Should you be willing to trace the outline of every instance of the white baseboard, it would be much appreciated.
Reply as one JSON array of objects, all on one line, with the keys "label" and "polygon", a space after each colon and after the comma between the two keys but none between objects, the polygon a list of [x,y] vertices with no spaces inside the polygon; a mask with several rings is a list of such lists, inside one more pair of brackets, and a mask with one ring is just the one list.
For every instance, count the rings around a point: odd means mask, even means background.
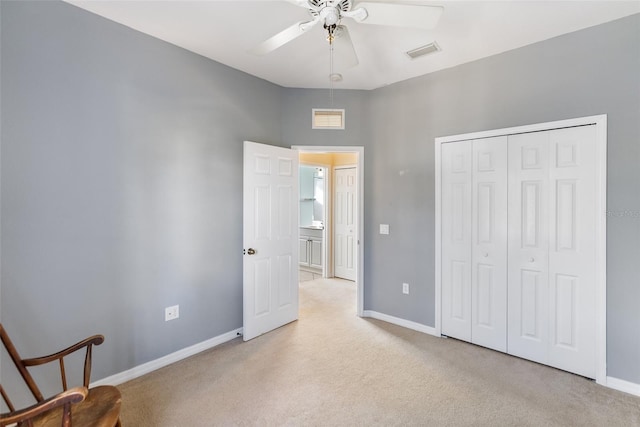
[{"label": "white baseboard", "polygon": [[117,385],[134,379],[146,374],[204,351],[229,341],[238,337],[243,331],[242,327],[234,330],[167,355],[135,367],[126,371],[113,375],[91,383],[91,387],[102,385]]},{"label": "white baseboard", "polygon": [[640,384],[638,384],[619,379],[612,377],[607,377],[606,386],[613,389],[631,394],[638,396],[640,396]]},{"label": "white baseboard", "polygon": [[370,310],[363,310],[363,317],[368,317],[394,324],[403,327],[414,330],[431,335],[435,336],[440,337],[440,334],[436,333],[436,329],[419,323],[403,319],[374,311]]},{"label": "white baseboard", "polygon": [[[134,379],[151,372],[229,341],[236,338],[243,333],[243,329],[239,328],[234,330],[154,360],[135,367],[126,371],[113,375],[91,383],[91,387],[103,385],[117,385]],[[383,321],[420,332],[435,336],[440,337],[436,332],[435,328],[411,321],[370,310],[363,310],[363,317],[368,317]],[[620,391],[634,395],[640,396],[640,384],[638,384],[612,377],[607,377],[605,386]]]}]

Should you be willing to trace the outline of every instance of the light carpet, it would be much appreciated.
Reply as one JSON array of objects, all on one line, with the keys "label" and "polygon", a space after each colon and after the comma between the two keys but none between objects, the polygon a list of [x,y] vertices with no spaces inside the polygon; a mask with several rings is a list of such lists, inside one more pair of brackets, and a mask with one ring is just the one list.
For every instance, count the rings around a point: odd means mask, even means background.
[{"label": "light carpet", "polygon": [[119,386],[123,396],[122,419],[124,426],[362,426],[367,425],[506,426],[640,426],[640,398],[600,386],[585,378],[459,341],[435,337],[376,320],[359,318],[355,314],[355,284],[349,281],[323,279],[300,283],[300,320],[245,343],[239,338]]}]

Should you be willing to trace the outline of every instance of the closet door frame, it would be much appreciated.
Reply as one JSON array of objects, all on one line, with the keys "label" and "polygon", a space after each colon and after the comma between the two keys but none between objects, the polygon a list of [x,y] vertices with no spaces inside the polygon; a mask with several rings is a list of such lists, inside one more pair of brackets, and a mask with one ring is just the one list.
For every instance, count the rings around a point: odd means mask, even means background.
[{"label": "closet door frame", "polygon": [[607,386],[606,359],[606,205],[607,147],[607,115],[592,116],[485,131],[441,137],[435,138],[435,194],[436,198],[435,227],[435,322],[434,333],[441,336],[442,326],[441,318],[442,288],[441,254],[442,236],[441,152],[442,144],[484,138],[558,129],[580,126],[591,125],[596,126],[596,206],[596,227],[594,231],[596,254],[596,302],[595,313],[597,328],[595,335],[596,359],[596,383]]}]

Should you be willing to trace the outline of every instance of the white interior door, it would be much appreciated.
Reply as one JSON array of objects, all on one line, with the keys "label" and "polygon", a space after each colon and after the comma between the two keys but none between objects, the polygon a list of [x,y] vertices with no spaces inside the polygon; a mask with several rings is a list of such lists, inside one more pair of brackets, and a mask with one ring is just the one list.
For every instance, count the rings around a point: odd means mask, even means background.
[{"label": "white interior door", "polygon": [[549,188],[548,178],[549,168],[549,131],[509,135],[509,223],[508,318],[508,353],[543,363],[547,363],[548,327],[548,282]]},{"label": "white interior door", "polygon": [[356,271],[357,249],[357,232],[356,228],[357,208],[357,177],[356,168],[341,168],[334,171],[334,266],[334,273],[335,277],[343,278],[349,280],[355,281],[357,276]]},{"label": "white interior door", "polygon": [[510,136],[509,141],[511,159],[509,180],[511,205],[509,212],[509,331],[508,352],[513,354],[592,378],[596,378],[596,252],[594,234],[597,214],[595,196],[596,181],[595,160],[596,128],[592,125]]},{"label": "white interior door", "polygon": [[298,151],[245,141],[244,146],[243,217],[243,337],[245,341],[277,328],[298,318]]},{"label": "white interior door", "polygon": [[473,343],[504,352],[507,350],[507,179],[507,136],[486,138],[473,141],[473,163],[472,240],[471,303],[472,313],[472,323],[471,334]]},{"label": "white interior door", "polygon": [[471,270],[472,252],[471,248],[472,212],[472,171],[473,141],[465,141],[460,143],[443,144],[441,152],[442,206],[442,224],[441,287],[442,297],[441,310],[442,334],[467,341],[471,341]]},{"label": "white interior door", "polygon": [[596,130],[594,125],[552,130],[550,136],[549,201],[551,216],[549,224],[549,292],[550,321],[549,365],[595,379],[596,371],[596,264],[596,251],[593,231],[596,227],[596,172],[595,168]]}]

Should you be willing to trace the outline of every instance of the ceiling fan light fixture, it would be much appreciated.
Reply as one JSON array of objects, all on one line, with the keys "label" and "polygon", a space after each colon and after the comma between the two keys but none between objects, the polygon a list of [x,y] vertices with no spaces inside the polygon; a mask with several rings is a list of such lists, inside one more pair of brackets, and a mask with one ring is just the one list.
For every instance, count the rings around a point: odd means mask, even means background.
[{"label": "ceiling fan light fixture", "polygon": [[441,49],[438,44],[434,40],[434,42],[428,44],[406,52],[406,53],[411,59],[415,59],[419,57],[435,53],[442,50]]}]

